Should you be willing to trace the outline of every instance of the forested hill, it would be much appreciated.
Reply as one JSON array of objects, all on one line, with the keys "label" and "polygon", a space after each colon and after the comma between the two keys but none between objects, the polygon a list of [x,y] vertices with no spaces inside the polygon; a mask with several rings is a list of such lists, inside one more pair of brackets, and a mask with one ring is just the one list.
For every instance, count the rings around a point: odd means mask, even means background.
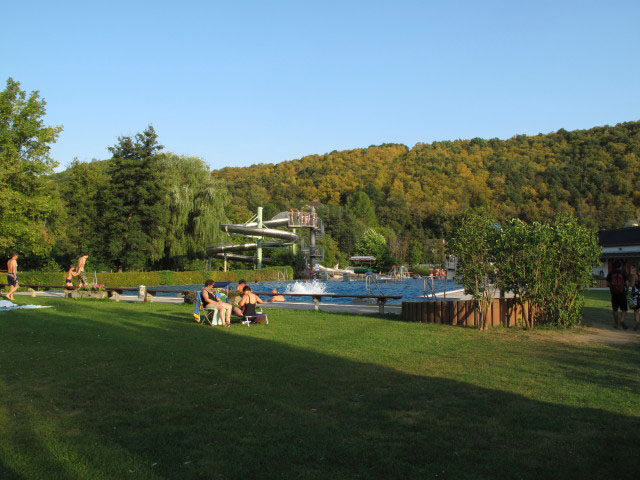
[{"label": "forested hill", "polygon": [[[402,145],[390,144],[309,156],[276,164],[262,164],[241,168],[225,168],[213,172],[213,176],[227,181],[233,200],[230,215],[235,220],[244,220],[261,204],[270,213],[316,200],[325,205],[346,207],[354,204],[354,192],[362,200],[360,191],[366,193],[377,216],[370,221],[390,228],[397,233],[431,237],[445,234],[451,218],[471,207],[488,206],[498,218],[519,217],[529,221],[549,219],[557,211],[569,211],[590,227],[621,227],[629,218],[637,218],[640,210],[640,122],[627,122],[611,127],[598,127],[587,130],[565,131],[529,136],[519,135],[507,140],[480,138],[419,144],[410,149]],[[330,215],[336,215],[336,208],[329,207]]]}]

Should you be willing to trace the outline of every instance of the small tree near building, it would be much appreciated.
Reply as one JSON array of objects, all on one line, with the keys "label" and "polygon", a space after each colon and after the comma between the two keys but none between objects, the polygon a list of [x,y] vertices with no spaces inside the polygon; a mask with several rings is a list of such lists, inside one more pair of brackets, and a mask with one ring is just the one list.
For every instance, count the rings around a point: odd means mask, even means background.
[{"label": "small tree near building", "polygon": [[470,213],[464,216],[460,225],[450,242],[450,252],[458,258],[457,273],[457,280],[465,287],[465,293],[470,294],[480,307],[480,330],[486,330],[489,310],[497,289],[496,285],[497,269],[496,261],[500,232],[493,218],[487,213]]}]

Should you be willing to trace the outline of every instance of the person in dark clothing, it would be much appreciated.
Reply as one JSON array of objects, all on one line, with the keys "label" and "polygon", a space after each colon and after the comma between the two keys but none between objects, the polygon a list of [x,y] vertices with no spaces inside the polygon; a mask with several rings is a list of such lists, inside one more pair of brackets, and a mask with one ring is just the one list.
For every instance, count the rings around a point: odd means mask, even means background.
[{"label": "person in dark clothing", "polygon": [[261,299],[257,295],[253,294],[250,286],[246,285],[243,289],[243,296],[240,302],[240,307],[244,307],[243,310],[243,315],[251,317],[256,315],[256,304],[263,303]]},{"label": "person in dark clothing", "polygon": [[[613,313],[614,324],[614,328],[620,328],[621,325],[624,330],[628,328],[624,322],[625,315],[628,309],[627,300],[627,290],[629,278],[620,261],[616,261],[613,266],[614,270],[609,273],[606,278],[611,294],[611,301]],[[620,310],[620,314],[618,314],[618,310]]]},{"label": "person in dark clothing", "polygon": [[203,289],[200,293],[202,307],[208,309],[213,309],[217,310],[223,325],[226,327],[230,327],[230,319],[232,308],[232,306],[219,300],[216,294],[213,290],[214,281],[210,279],[207,280]]},{"label": "person in dark clothing", "polygon": [[635,332],[640,326],[640,276],[634,274],[632,279],[631,298],[631,308],[634,313],[635,324],[633,328]]}]

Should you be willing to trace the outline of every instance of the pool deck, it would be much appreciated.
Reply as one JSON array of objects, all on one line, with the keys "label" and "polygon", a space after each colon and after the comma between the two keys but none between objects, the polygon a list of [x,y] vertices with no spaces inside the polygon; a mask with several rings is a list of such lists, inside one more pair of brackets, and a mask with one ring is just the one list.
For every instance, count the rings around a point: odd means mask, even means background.
[{"label": "pool deck", "polygon": [[[371,304],[326,303],[321,302],[318,306],[319,310],[327,312],[351,313],[360,314],[379,314],[379,308],[377,303]],[[307,310],[313,310],[314,306],[313,302],[290,301],[284,302],[264,302],[262,305],[267,309],[275,308],[280,309]],[[183,299],[177,296],[173,297],[157,296],[153,298],[153,303],[163,303],[178,304],[183,303]],[[470,296],[464,294],[464,290],[448,291],[445,299],[450,300],[463,300],[470,299]],[[401,312],[401,304],[387,304],[384,308],[385,314],[394,314],[399,315]],[[43,291],[36,294],[38,297],[49,298],[64,298],[63,292],[51,292]],[[129,302],[141,302],[142,300],[136,295],[121,295],[118,301]],[[24,297],[29,297],[33,295],[29,292],[19,292],[14,295]],[[444,299],[443,294],[439,294],[435,297],[440,300]],[[507,293],[507,297],[513,296]]]}]

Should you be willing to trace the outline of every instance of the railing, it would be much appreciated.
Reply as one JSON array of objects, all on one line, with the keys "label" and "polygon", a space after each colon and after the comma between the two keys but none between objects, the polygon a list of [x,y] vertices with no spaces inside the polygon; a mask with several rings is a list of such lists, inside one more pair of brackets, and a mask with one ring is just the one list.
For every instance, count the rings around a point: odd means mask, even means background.
[{"label": "railing", "polygon": [[373,295],[372,287],[372,283],[376,287],[380,295],[385,295],[380,286],[375,275],[376,274],[367,274],[365,278],[365,285],[367,292],[371,295]]},{"label": "railing", "polygon": [[443,298],[446,298],[447,288],[447,275],[439,276],[430,275],[423,277],[423,293],[424,297],[432,299],[437,299],[437,292],[435,288],[435,280],[438,279],[444,280],[444,287],[442,292],[443,294]]},{"label": "railing", "polygon": [[319,310],[319,303],[323,297],[332,298],[357,298],[361,299],[370,298],[376,299],[379,309],[379,313],[384,314],[384,307],[388,299],[399,299],[403,298],[402,296],[384,295],[364,295],[342,294],[329,294],[325,293],[319,294],[306,293],[308,294],[284,293],[256,292],[252,292],[256,295],[272,296],[277,295],[281,295],[289,297],[312,297],[315,311]]},{"label": "railing", "polygon": [[[389,299],[398,300],[404,297],[396,295],[371,295],[329,294],[325,293],[319,294],[276,293],[266,292],[254,292],[255,295],[269,296],[282,295],[290,297],[312,297],[314,306],[314,310],[318,310],[319,304],[323,297],[330,298],[358,298],[360,299],[371,298],[376,300],[379,307],[379,312],[384,314],[384,306]],[[144,301],[151,302],[153,297],[158,293],[170,293],[184,295],[194,290],[181,290],[149,288],[145,288]],[[65,286],[45,285],[20,285],[32,291],[32,296],[35,296],[35,292],[39,290],[61,290],[69,292],[77,291],[77,288],[70,288]],[[104,290],[110,293],[112,298],[118,300],[120,295],[127,291],[138,292],[140,287],[105,287]],[[0,289],[6,288],[7,284],[0,284]]]}]

